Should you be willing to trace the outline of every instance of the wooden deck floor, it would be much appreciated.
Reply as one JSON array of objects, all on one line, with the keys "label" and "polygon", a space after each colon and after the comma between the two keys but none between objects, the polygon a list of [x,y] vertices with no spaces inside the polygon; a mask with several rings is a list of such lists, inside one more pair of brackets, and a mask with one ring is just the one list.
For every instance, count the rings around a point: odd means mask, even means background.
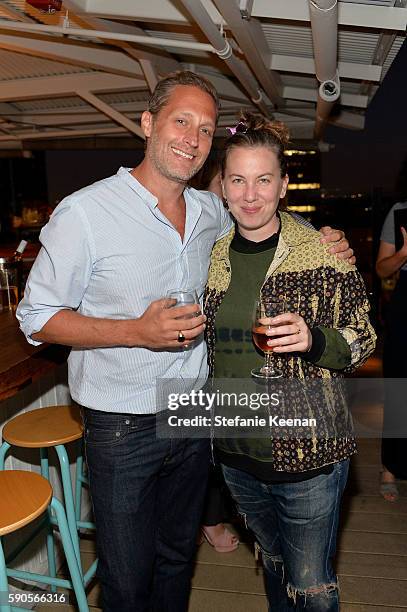
[{"label": "wooden deck floor", "polygon": [[[385,502],[378,494],[380,461],[380,439],[364,438],[358,441],[358,453],[352,460],[350,478],[345,492],[338,546],[337,569],[340,585],[341,612],[391,612],[407,610],[407,482],[399,483],[400,498],[394,503]],[[216,553],[206,542],[200,546],[198,551],[189,612],[267,612],[267,607],[261,567],[254,560],[253,547],[243,532],[243,541],[236,552],[225,554]],[[381,432],[382,404],[373,400],[359,408],[360,421],[370,429]],[[84,563],[87,567],[94,558],[94,546],[92,541],[83,541],[82,546]],[[99,587],[95,583],[88,596],[92,612],[99,611]],[[379,365],[374,362],[373,373],[363,368],[362,376],[379,375]],[[58,612],[75,611],[73,606],[58,606]],[[38,607],[37,610],[50,611],[49,607]],[[367,364],[373,364],[373,358]]]},{"label": "wooden deck floor", "polygon": [[[407,483],[400,483],[401,497],[393,504],[384,501],[378,494],[379,450],[379,440],[365,439],[359,441],[359,452],[352,462],[352,471],[343,506],[343,517],[339,540],[337,564],[341,593],[341,609],[345,612],[388,612],[407,609]],[[233,554],[217,554],[206,542],[199,547],[189,612],[266,612],[267,608],[264,592],[261,566],[255,564],[252,546],[244,541]],[[90,540],[82,543],[83,554],[86,565],[94,559],[94,546]],[[92,612],[98,612],[99,590],[97,583],[88,594]],[[73,611],[73,606],[58,606],[58,612]],[[50,611],[49,607],[41,606],[36,609]]]}]

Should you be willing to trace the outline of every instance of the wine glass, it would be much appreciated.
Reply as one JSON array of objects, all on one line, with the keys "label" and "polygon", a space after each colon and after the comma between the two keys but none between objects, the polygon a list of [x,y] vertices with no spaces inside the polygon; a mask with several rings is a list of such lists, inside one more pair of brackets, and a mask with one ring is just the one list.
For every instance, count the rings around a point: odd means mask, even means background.
[{"label": "wine glass", "polygon": [[166,297],[169,299],[176,300],[176,302],[168,307],[182,306],[189,304],[198,304],[199,302],[197,291],[193,289],[188,289],[184,290],[172,290],[168,291]]},{"label": "wine glass", "polygon": [[284,299],[281,297],[261,297],[260,300],[256,300],[253,311],[253,317],[252,334],[254,343],[264,354],[265,361],[262,367],[251,370],[251,375],[255,378],[265,379],[274,378],[278,378],[282,376],[282,371],[274,367],[272,356],[273,348],[267,345],[267,341],[272,338],[266,334],[266,330],[273,328],[265,319],[273,317],[284,312]]},{"label": "wine glass", "polygon": [[[199,304],[199,300],[198,295],[196,290],[191,289],[171,290],[167,292],[166,298],[171,300],[175,300],[175,303],[168,304],[168,308],[169,308],[191,304]],[[196,313],[189,315],[177,318],[180,322],[180,327],[182,327],[182,320],[187,318],[191,318],[196,316],[200,313]],[[184,345],[179,349],[183,350],[187,350],[192,342],[187,346]]]}]

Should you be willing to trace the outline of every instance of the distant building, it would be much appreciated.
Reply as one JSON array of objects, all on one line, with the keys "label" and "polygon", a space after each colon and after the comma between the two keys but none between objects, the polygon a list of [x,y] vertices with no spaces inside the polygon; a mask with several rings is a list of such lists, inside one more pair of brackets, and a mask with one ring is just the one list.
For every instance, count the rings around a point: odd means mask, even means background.
[{"label": "distant building", "polygon": [[321,164],[320,153],[318,149],[297,149],[293,148],[286,150],[285,154],[288,158],[288,172],[290,179],[288,187],[287,200],[288,209],[299,213],[308,214],[313,212],[320,198],[321,180]]}]

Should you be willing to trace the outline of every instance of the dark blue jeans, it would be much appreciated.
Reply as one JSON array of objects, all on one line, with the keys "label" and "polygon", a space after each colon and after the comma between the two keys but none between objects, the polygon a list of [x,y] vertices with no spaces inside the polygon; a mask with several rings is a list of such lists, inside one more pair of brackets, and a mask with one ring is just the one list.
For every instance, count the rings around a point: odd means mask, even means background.
[{"label": "dark blue jeans", "polygon": [[294,483],[268,484],[241,470],[223,466],[224,476],[241,514],[245,516],[247,524],[254,534],[262,552],[266,589],[270,610],[281,612],[299,610],[332,612],[339,610],[339,603],[337,579],[332,564],[336,549],[336,538],[338,526],[340,502],[347,480],[349,460],[335,464],[332,474],[320,475],[306,481]]},{"label": "dark blue jeans", "polygon": [[84,409],[86,458],[88,463],[90,486],[96,525],[97,554],[99,558],[97,574],[101,584],[103,612],[187,612],[197,533],[201,517],[209,464],[209,440],[174,439],[157,439],[155,431],[156,417],[105,413],[100,411]]}]

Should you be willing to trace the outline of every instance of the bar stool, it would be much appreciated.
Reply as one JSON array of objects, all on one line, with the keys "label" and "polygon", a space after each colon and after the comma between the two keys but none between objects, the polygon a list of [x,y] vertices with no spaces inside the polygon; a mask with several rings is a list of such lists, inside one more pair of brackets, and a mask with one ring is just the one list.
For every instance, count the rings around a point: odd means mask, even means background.
[{"label": "bar stool", "polygon": [[[80,520],[81,508],[82,486],[88,482],[83,472],[82,448],[80,446],[77,458],[77,463],[75,489],[75,497],[76,505],[74,502],[68,455],[64,445],[77,440],[82,446],[83,426],[79,407],[70,405],[68,406],[51,406],[28,411],[13,418],[5,424],[2,435],[4,441],[0,449],[0,470],[4,470],[5,457],[11,446],[40,449],[41,467],[41,475],[49,481],[48,448],[54,447],[59,460],[66,515],[73,546],[81,573],[82,571],[79,545],[78,528],[94,528],[93,523],[84,522]],[[47,537],[47,544],[49,571],[51,576],[56,576],[56,569],[54,549],[53,533],[51,528]],[[97,560],[88,570],[83,578],[85,586],[96,572]],[[53,515],[49,512],[49,521],[55,525]],[[44,526],[39,524],[38,531]]]},{"label": "bar stool", "polygon": [[[88,612],[88,606],[81,575],[72,542],[65,513],[61,502],[52,496],[52,489],[48,481],[40,475],[33,472],[17,470],[5,470],[0,473],[0,594],[0,612],[30,612],[27,608],[17,607],[10,605],[10,596],[8,588],[8,577],[49,584],[74,590],[78,604],[79,612]],[[46,511],[50,506],[55,514],[61,537],[63,547],[69,570],[70,580],[56,578],[51,576],[7,568],[1,540],[4,535],[11,533],[29,524]],[[41,596],[34,592],[30,592],[32,598]],[[59,593],[55,595],[47,594],[52,597],[63,596]]]}]

